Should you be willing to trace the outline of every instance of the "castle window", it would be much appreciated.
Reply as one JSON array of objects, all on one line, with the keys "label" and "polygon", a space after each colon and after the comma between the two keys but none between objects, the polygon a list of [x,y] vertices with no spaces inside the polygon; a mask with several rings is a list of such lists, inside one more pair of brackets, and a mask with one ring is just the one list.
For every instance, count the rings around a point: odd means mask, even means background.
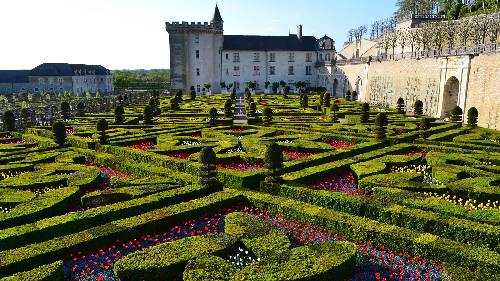
[{"label": "castle window", "polygon": [[230,54],[226,53],[226,60],[229,60],[229,55]]},{"label": "castle window", "polygon": [[277,61],[276,60],[276,54],[274,53],[270,53],[270,60],[268,61],[273,62]]},{"label": "castle window", "polygon": [[199,59],[200,57],[200,51],[198,50],[196,50],[196,59]]},{"label": "castle window", "polygon": [[254,52],[254,62],[260,62],[260,54],[256,52],[255,54]]},{"label": "castle window", "polygon": [[197,76],[200,76],[200,68],[196,68],[196,72]]},{"label": "castle window", "polygon": [[269,73],[269,75],[276,75],[276,67],[274,66],[270,66]]},{"label": "castle window", "polygon": [[195,34],[195,41],[194,39],[195,43],[197,43],[198,45],[200,38],[199,34]]},{"label": "castle window", "polygon": [[197,92],[200,92],[201,90],[201,86],[199,85],[196,86]]},{"label": "castle window", "polygon": [[320,61],[323,61],[323,55],[321,54],[319,55]]},{"label": "castle window", "polygon": [[310,66],[306,66],[306,75],[312,75],[312,67]]},{"label": "castle window", "polygon": [[240,62],[240,58],[239,53],[233,53],[233,62]]},{"label": "castle window", "polygon": [[289,62],[294,62],[295,60],[295,55],[292,51],[290,54],[289,52]]},{"label": "castle window", "polygon": [[288,75],[294,75],[294,66],[289,66],[288,73]]},{"label": "castle window", "polygon": [[310,53],[306,53],[306,62],[312,62],[312,54]]},{"label": "castle window", "polygon": [[325,57],[325,61],[330,61],[330,54],[326,54]]},{"label": "castle window", "polygon": [[259,76],[260,74],[260,66],[254,66],[254,68],[253,75],[255,76]]},{"label": "castle window", "polygon": [[240,76],[240,67],[238,66],[234,66],[234,70],[233,68],[234,71],[233,76]]}]

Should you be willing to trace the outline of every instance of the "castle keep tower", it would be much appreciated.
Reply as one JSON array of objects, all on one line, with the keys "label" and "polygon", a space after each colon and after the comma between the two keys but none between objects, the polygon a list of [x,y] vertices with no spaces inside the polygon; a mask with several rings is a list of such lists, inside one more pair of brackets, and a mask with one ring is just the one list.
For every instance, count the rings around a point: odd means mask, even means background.
[{"label": "castle keep tower", "polygon": [[221,54],[223,46],[223,21],[218,7],[216,5],[213,18],[211,22],[190,22],[166,22],[166,30],[169,34],[170,52],[171,90],[175,91],[179,90],[188,91],[191,86],[194,86],[197,92],[201,92],[206,83],[211,84],[211,92],[220,92],[221,70]]}]

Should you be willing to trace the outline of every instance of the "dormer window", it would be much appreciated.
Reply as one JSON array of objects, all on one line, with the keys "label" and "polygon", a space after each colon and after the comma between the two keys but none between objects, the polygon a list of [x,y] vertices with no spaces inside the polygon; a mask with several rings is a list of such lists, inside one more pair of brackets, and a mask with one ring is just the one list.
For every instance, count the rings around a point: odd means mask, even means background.
[{"label": "dormer window", "polygon": [[199,34],[195,34],[195,37],[194,42],[197,44],[199,44],[200,38]]}]

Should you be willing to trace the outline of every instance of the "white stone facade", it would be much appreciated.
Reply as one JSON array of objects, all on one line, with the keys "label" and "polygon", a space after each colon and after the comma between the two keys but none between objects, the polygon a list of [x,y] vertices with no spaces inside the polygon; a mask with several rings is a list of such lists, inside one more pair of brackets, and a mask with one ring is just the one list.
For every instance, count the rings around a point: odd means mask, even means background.
[{"label": "white stone facade", "polygon": [[52,93],[71,92],[77,95],[82,95],[88,92],[94,94],[98,92],[104,94],[114,93],[113,79],[110,71],[101,66],[77,65],[58,63],[56,64],[43,64],[31,70],[0,71],[0,94],[23,93]]},{"label": "white stone facade", "polygon": [[[193,86],[198,93],[207,91],[205,84],[211,84],[210,92],[215,93],[227,92],[221,86],[222,81],[227,85],[233,85],[238,92],[243,92],[250,82],[256,82],[257,86],[256,92],[270,92],[273,83],[283,81],[293,89],[298,81],[304,82],[308,86],[315,87],[324,85],[324,79],[319,80],[319,74],[325,67],[325,63],[329,63],[336,58],[334,41],[326,36],[318,40],[311,36],[302,36],[302,25],[298,29],[297,34],[285,36],[254,36],[234,35],[224,36],[223,31],[223,21],[217,6],[214,17],[210,23],[192,22],[178,22],[166,23],[166,29],[169,33],[170,53],[171,87],[173,91],[179,90],[188,91]],[[272,83],[266,91],[265,86],[266,81]]]},{"label": "white stone facade", "polygon": [[[251,51],[229,50],[223,50],[222,55],[222,81],[227,84],[231,83],[236,86],[237,91],[242,91],[248,86],[248,82],[252,81],[257,83],[257,91],[265,91],[265,81],[272,83],[284,81],[288,84],[292,85],[299,81],[305,82],[306,84],[313,85],[317,84],[317,78],[315,65],[317,54],[314,52],[273,51]],[[234,57],[239,57],[239,60],[235,60]]]}]

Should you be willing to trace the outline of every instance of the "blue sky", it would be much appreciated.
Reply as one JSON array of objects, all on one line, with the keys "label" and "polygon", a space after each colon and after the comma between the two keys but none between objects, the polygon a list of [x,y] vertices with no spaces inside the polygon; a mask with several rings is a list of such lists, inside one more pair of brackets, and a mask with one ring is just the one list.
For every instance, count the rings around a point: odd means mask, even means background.
[{"label": "blue sky", "polygon": [[297,24],[304,24],[304,35],[322,36],[326,34],[335,39],[338,50],[342,47],[348,29],[391,16],[394,10],[395,0],[313,0],[307,1],[287,0],[161,0],[1,0],[0,5],[0,69],[29,69],[43,62],[63,62],[93,64],[100,64],[111,69],[169,68],[169,58],[168,35],[164,27],[165,21],[210,21],[217,1],[225,24],[225,34],[272,35],[287,35],[289,31],[295,33]]}]

